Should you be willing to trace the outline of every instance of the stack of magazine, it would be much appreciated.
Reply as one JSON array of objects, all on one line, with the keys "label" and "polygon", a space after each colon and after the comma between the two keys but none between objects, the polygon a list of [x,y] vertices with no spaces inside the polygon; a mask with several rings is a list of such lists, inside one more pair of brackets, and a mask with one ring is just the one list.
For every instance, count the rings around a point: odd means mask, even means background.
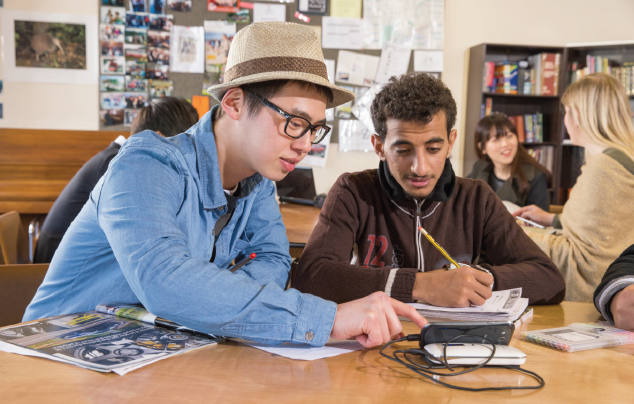
[{"label": "stack of magazine", "polygon": [[525,311],[528,305],[528,298],[521,298],[522,288],[517,288],[500,291],[496,291],[492,292],[492,297],[487,300],[482,306],[473,306],[461,308],[453,308],[433,306],[422,303],[410,303],[420,314],[426,318],[441,319],[459,321],[515,321],[520,318]]},{"label": "stack of magazine", "polygon": [[0,329],[0,350],[24,355],[42,357],[102,372],[114,372],[121,375],[151,363],[182,353],[223,342],[225,340],[210,334],[200,333],[180,326],[170,321],[156,317],[141,307],[103,304],[98,306],[95,311],[63,315]]}]

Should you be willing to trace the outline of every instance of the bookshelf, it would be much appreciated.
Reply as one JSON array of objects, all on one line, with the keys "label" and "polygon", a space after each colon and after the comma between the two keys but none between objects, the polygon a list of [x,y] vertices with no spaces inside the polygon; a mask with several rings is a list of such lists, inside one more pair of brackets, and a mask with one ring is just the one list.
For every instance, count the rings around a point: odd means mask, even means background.
[{"label": "bookshelf", "polygon": [[[588,56],[609,61],[610,68],[606,72],[602,68],[594,70],[617,75],[616,70],[631,65],[630,78],[621,80],[630,95],[630,108],[634,110],[634,82],[631,77],[634,73],[634,42],[630,41],[614,42],[568,44],[565,48],[566,57],[565,70],[565,82],[564,89],[573,82],[573,73],[572,69],[575,65],[581,68],[587,67]],[[565,126],[562,122],[561,129],[562,146],[560,154],[561,158],[560,179],[560,203],[564,203],[567,199],[568,191],[575,183],[577,178],[580,174],[584,159],[584,148],[571,145]]]},{"label": "bookshelf", "polygon": [[553,185],[551,189],[551,203],[556,204],[561,203],[559,189],[561,185],[560,167],[562,162],[563,118],[559,95],[509,94],[484,91],[485,62],[501,62],[508,61],[515,62],[526,60],[530,56],[542,53],[561,53],[558,82],[559,94],[566,83],[565,70],[566,62],[564,48],[560,47],[520,45],[490,44],[481,44],[470,48],[466,109],[464,161],[464,174],[469,173],[478,158],[475,151],[474,138],[476,124],[482,118],[482,107],[488,99],[492,99],[492,112],[501,112],[509,116],[539,113],[543,114],[543,141],[536,143],[522,143],[527,150],[549,148],[552,155],[552,163]]}]

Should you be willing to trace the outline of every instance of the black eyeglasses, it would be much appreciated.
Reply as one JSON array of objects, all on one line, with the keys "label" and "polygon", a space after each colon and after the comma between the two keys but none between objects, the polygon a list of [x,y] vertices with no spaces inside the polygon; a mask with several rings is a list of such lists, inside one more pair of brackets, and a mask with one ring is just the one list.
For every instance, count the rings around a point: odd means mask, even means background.
[{"label": "black eyeglasses", "polygon": [[276,105],[252,92],[249,92],[264,105],[286,118],[286,122],[284,130],[285,134],[291,138],[296,139],[300,138],[310,131],[310,140],[312,144],[317,144],[321,142],[329,132],[331,128],[326,125],[313,125],[305,118],[289,114]]}]

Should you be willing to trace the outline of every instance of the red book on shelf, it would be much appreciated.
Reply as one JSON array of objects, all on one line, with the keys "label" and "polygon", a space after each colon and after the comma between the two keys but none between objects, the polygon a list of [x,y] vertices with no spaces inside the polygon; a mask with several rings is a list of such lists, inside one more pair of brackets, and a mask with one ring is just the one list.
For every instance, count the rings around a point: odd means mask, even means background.
[{"label": "red book on shelf", "polygon": [[494,80],[495,62],[485,62],[484,70],[483,85],[483,92],[493,92],[496,90],[493,88],[494,84]]},{"label": "red book on shelf", "polygon": [[542,70],[541,75],[542,88],[541,95],[557,95],[558,91],[558,81],[560,58],[560,54],[552,53],[541,53],[541,66]]},{"label": "red book on shelf", "polygon": [[524,121],[523,116],[516,116],[514,122],[517,130],[517,134],[519,142],[524,143],[525,141]]}]

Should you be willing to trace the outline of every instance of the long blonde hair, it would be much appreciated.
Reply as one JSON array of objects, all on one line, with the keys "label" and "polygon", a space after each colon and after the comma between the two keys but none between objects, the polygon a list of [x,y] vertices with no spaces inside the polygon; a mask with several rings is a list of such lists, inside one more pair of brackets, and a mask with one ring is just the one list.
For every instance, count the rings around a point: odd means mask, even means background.
[{"label": "long blonde hair", "polygon": [[602,73],[595,73],[584,77],[578,81],[571,84],[562,95],[561,103],[576,112],[576,116],[580,129],[587,138],[594,143],[620,150],[634,160],[634,126],[628,97],[624,88],[617,79],[610,75]]}]

